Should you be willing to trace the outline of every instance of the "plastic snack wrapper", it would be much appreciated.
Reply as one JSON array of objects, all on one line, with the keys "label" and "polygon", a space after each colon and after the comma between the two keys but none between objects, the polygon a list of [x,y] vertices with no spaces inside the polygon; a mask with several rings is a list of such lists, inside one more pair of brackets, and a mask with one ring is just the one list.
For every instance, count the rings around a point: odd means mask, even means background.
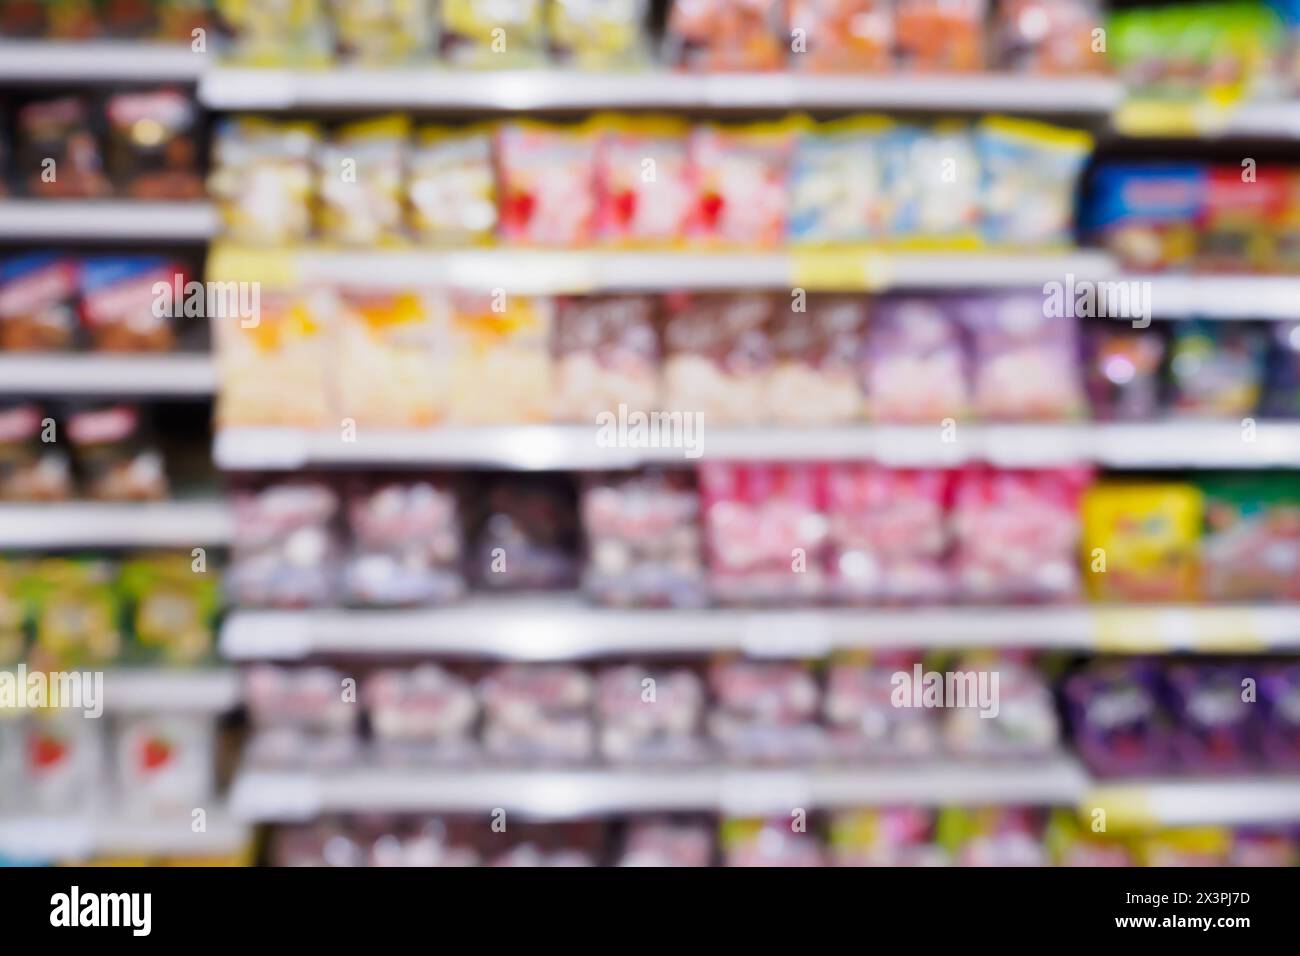
[{"label": "plastic snack wrapper", "polygon": [[54,419],[47,418],[40,406],[27,402],[0,405],[0,501],[63,501],[73,496],[73,486],[67,453],[55,443],[41,441],[42,433]]},{"label": "plastic snack wrapper", "polygon": [[595,235],[601,244],[634,246],[675,244],[684,241],[695,207],[693,171],[690,165],[687,124],[674,117],[612,117],[599,117],[596,124],[601,130],[597,147],[595,173],[597,200]]},{"label": "plastic snack wrapper", "polygon": [[631,410],[647,413],[659,408],[659,371],[660,349],[656,327],[656,301],[648,296],[625,295],[602,297],[572,297],[559,300],[554,343],[554,419],[590,425],[599,422],[601,414],[615,413],[622,405]]},{"label": "plastic snack wrapper", "polygon": [[832,815],[830,823],[830,851],[835,865],[849,867],[899,867],[943,866],[949,864],[948,854],[934,842],[934,816],[929,809],[917,807],[882,807],[868,810],[838,811]]},{"label": "plastic snack wrapper", "polygon": [[777,70],[785,66],[788,50],[783,0],[672,0],[665,31],[665,60],[672,65],[696,71],[714,72]]},{"label": "plastic snack wrapper", "polygon": [[219,599],[218,586],[211,575],[195,573],[189,553],[182,553],[139,557],[123,563],[120,573],[119,586],[130,603],[132,614],[132,631],[138,648],[151,657],[169,664],[191,665],[211,657],[215,643],[215,620]]},{"label": "plastic snack wrapper", "polygon": [[216,747],[214,721],[208,716],[148,714],[123,718],[117,728],[113,743],[117,788],[124,795],[128,807],[143,813],[183,815],[187,820],[192,809],[210,799],[215,791],[214,767]]},{"label": "plastic snack wrapper", "polygon": [[633,822],[625,836],[622,852],[616,864],[621,867],[707,867],[713,861],[713,839],[711,829],[705,823],[677,823],[670,820],[641,819]]},{"label": "plastic snack wrapper", "polygon": [[1082,824],[1076,811],[1072,807],[1052,811],[1045,836],[1045,843],[1051,854],[1054,865],[1066,867],[1130,867],[1136,865],[1133,849],[1126,837],[1094,832],[1090,826]]},{"label": "plastic snack wrapper", "polygon": [[114,94],[108,98],[105,110],[108,127],[107,150],[107,170],[118,194],[144,200],[190,200],[204,197],[204,181],[198,166],[199,156],[197,141],[197,108],[193,99],[177,88]]},{"label": "plastic snack wrapper", "polygon": [[431,481],[392,481],[354,487],[346,503],[352,542],[343,570],[345,594],[349,602],[366,606],[420,606],[440,604],[461,596],[465,587],[461,572],[462,538],[454,493],[444,484]]},{"label": "plastic snack wrapper", "polygon": [[1252,178],[1247,180],[1241,167],[1228,165],[1209,169],[1206,174],[1206,189],[1202,220],[1198,224],[1198,247],[1195,254],[1197,268],[1209,271],[1270,271],[1278,260],[1277,237],[1288,198],[1288,177],[1281,170],[1273,168],[1256,169]]},{"label": "plastic snack wrapper", "polygon": [[111,192],[110,182],[103,172],[103,160],[99,142],[92,128],[85,101],[75,95],[28,102],[17,111],[16,155],[27,195],[39,198],[72,198],[83,199],[102,198]]},{"label": "plastic snack wrapper", "polygon": [[667,298],[664,325],[663,407],[668,411],[701,415],[710,426],[754,426],[761,421],[764,406],[763,393],[774,357],[770,334],[773,300],[761,293],[737,294],[683,294]]},{"label": "plastic snack wrapper", "polygon": [[[1048,757],[1057,749],[1061,735],[1054,697],[1042,675],[1021,655],[972,655],[964,657],[952,665],[968,695],[964,707],[951,707],[943,713],[943,737],[948,752],[960,758],[974,760],[1029,760]],[[991,690],[991,703],[979,696],[983,687]],[[992,685],[994,674],[998,683]]]},{"label": "plastic snack wrapper", "polygon": [[460,246],[488,242],[494,236],[497,224],[496,188],[491,133],[486,127],[425,127],[420,129],[409,152],[406,186],[412,228],[418,240],[435,245]]},{"label": "plastic snack wrapper", "polygon": [[1128,329],[1103,326],[1088,330],[1087,366],[1086,373],[1088,393],[1093,419],[1107,421],[1143,421],[1155,418],[1160,410],[1161,373],[1166,351],[1166,340],[1154,329]]},{"label": "plastic snack wrapper", "polygon": [[473,503],[476,509],[467,521],[471,539],[470,562],[476,587],[486,591],[566,590],[577,588],[579,575],[578,558],[579,532],[578,509],[572,485],[562,475],[503,478],[489,484]]},{"label": "plastic snack wrapper", "polygon": [[595,685],[595,708],[601,757],[610,763],[654,764],[698,763],[708,755],[701,731],[705,702],[705,684],[696,672],[686,667],[650,668],[634,664],[607,666],[597,674]]},{"label": "plastic snack wrapper", "polygon": [[982,170],[981,203],[981,229],[986,243],[1037,248],[1072,244],[1076,184],[1094,144],[1090,134],[1030,121],[998,117],[984,120],[977,126],[975,136]]},{"label": "plastic snack wrapper", "polygon": [[289,667],[271,664],[257,664],[244,671],[242,683],[243,695],[253,727],[293,726],[320,732],[340,732],[355,730],[361,711],[354,703],[344,699],[344,673],[326,666]]},{"label": "plastic snack wrapper", "polygon": [[363,684],[363,695],[371,727],[379,748],[381,761],[403,764],[462,762],[475,754],[476,746],[472,738],[479,711],[473,685],[460,675],[434,664],[423,664],[416,667],[380,670],[366,677]]},{"label": "plastic snack wrapper", "polygon": [[968,124],[956,121],[944,121],[928,127],[897,127],[884,138],[887,189],[885,219],[890,240],[902,243],[963,247],[977,245],[981,211],[982,171],[976,141]]},{"label": "plastic snack wrapper", "polygon": [[1190,266],[1196,251],[1196,223],[1200,221],[1207,188],[1204,167],[1192,163],[1129,164],[1106,163],[1100,166],[1093,175],[1086,216],[1089,232],[1128,267],[1137,270],[1159,270]]},{"label": "plastic snack wrapper", "polygon": [[28,662],[32,669],[65,669],[81,667],[101,667],[119,657],[123,644],[121,629],[122,600],[115,586],[116,569],[110,561],[94,559],[45,558],[35,562],[20,586],[30,611],[34,640]]},{"label": "plastic snack wrapper", "polygon": [[547,5],[547,21],[550,43],[560,64],[587,70],[606,72],[640,68],[648,65],[649,53],[644,39],[648,26],[649,0],[551,0]]},{"label": "plastic snack wrapper", "polygon": [[759,662],[736,659],[719,659],[710,667],[710,679],[715,705],[708,717],[709,734],[726,759],[745,764],[796,764],[817,761],[827,752],[825,730],[817,722],[821,706],[820,688],[812,671],[803,663]]},{"label": "plastic snack wrapper", "polygon": [[1041,812],[1034,808],[1011,806],[986,806],[973,809],[946,808],[939,813],[936,822],[936,837],[938,844],[950,855],[954,865],[976,867],[1041,867],[1049,864],[1046,848],[1041,840]]},{"label": "plastic snack wrapper", "polygon": [[1104,51],[1097,50],[1095,31],[1102,27],[1103,17],[1099,0],[996,0],[998,58],[1002,65],[1019,72],[1058,74],[1078,74],[1105,71],[1107,61]]},{"label": "plastic snack wrapper", "polygon": [[988,9],[987,0],[895,0],[895,41],[902,65],[908,69],[923,72],[973,72],[983,69],[986,61],[983,27]]},{"label": "plastic snack wrapper", "polygon": [[498,425],[549,421],[553,397],[550,343],[554,307],[550,300],[497,292],[449,290],[445,302],[452,359],[445,393],[449,398],[446,423],[458,425]]},{"label": "plastic snack wrapper", "polygon": [[497,127],[496,141],[500,194],[500,234],[503,241],[523,245],[578,247],[589,245],[592,239],[597,211],[594,190],[597,131],[592,122],[568,126],[516,120]]},{"label": "plastic snack wrapper", "polygon": [[1170,348],[1171,409],[1176,416],[1239,419],[1255,412],[1261,401],[1267,343],[1266,333],[1260,329],[1233,323],[1192,322],[1180,323],[1175,327]]},{"label": "plastic snack wrapper", "polygon": [[331,0],[330,11],[341,59],[363,65],[385,67],[429,58],[434,50],[435,0]]},{"label": "plastic snack wrapper", "polygon": [[180,263],[153,256],[143,257],[90,257],[83,262],[80,273],[81,315],[93,347],[98,351],[135,353],[169,351],[176,346],[180,322],[172,315],[159,315],[155,290],[158,283],[183,290],[188,279],[188,269]]},{"label": "plastic snack wrapper", "polygon": [[940,727],[933,714],[921,708],[902,708],[894,706],[894,674],[900,671],[910,673],[919,656],[905,652],[881,652],[871,656],[846,654],[832,660],[828,666],[823,707],[830,751],[837,761],[900,761],[929,759],[938,756],[941,750]]},{"label": "plastic snack wrapper", "polygon": [[320,229],[323,238],[349,244],[366,246],[396,242],[402,238],[404,227],[404,166],[409,124],[403,116],[387,116],[352,124],[339,129],[329,142],[317,151],[317,189]]},{"label": "plastic snack wrapper", "polygon": [[868,417],[875,422],[937,424],[948,418],[959,420],[968,412],[971,402],[967,357],[961,331],[951,302],[940,298],[881,298],[874,307],[868,327],[861,376]]},{"label": "plastic snack wrapper", "polygon": [[1176,483],[1146,483],[1106,481],[1089,488],[1083,499],[1084,551],[1091,567],[1096,555],[1104,555],[1105,572],[1087,574],[1089,590],[1094,600],[1119,602],[1144,601],[1173,602],[1199,599],[1199,544],[1204,512],[1203,496],[1195,486]]},{"label": "plastic snack wrapper", "polygon": [[230,563],[224,580],[232,598],[242,606],[305,607],[328,605],[337,595],[336,571],[340,548],[334,526],[339,506],[337,493],[323,484],[308,482],[272,484],[264,488],[237,489],[233,499],[235,530]]},{"label": "plastic snack wrapper", "polygon": [[439,7],[440,44],[446,61],[456,66],[489,69],[511,69],[543,65],[546,57],[546,13],[544,0],[441,0]]},{"label": "plastic snack wrapper", "polygon": [[798,117],[781,121],[740,126],[704,125],[694,128],[690,135],[690,155],[696,183],[696,201],[689,232],[690,241],[707,246],[773,248],[785,242],[789,209],[789,181],[797,134],[804,124]]},{"label": "plastic snack wrapper", "polygon": [[894,46],[893,0],[788,0],[789,34],[792,38],[791,69],[813,72],[838,73],[884,72],[891,69]]},{"label": "plastic snack wrapper", "polygon": [[1264,718],[1260,744],[1266,762],[1269,766],[1294,770],[1300,767],[1300,666],[1278,663],[1267,666],[1259,679],[1260,699],[1264,706]]},{"label": "plastic snack wrapper", "polygon": [[870,242],[885,239],[888,183],[886,179],[889,166],[885,153],[890,121],[878,117],[862,116],[824,123],[799,134],[795,149],[789,184],[789,240],[793,243],[809,244]]},{"label": "plastic snack wrapper", "polygon": [[726,819],[721,823],[720,836],[724,865],[728,867],[819,867],[827,865],[822,846],[813,833],[793,831],[790,817],[767,820],[755,819]]},{"label": "plastic snack wrapper", "polygon": [[239,64],[250,66],[319,66],[329,62],[334,47],[327,16],[327,0],[216,0],[217,13],[234,36],[229,57]]},{"label": "plastic snack wrapper", "polygon": [[1274,472],[1235,476],[1202,476],[1197,482],[1203,494],[1206,526],[1200,550],[1205,597],[1212,601],[1300,600],[1300,487],[1288,477]]},{"label": "plastic snack wrapper", "polygon": [[300,122],[279,124],[257,119],[229,119],[218,128],[213,155],[214,169],[209,178],[208,189],[216,201],[228,239],[259,246],[298,243],[311,236],[314,159],[320,135],[314,125]]},{"label": "plastic snack wrapper", "polygon": [[168,485],[162,454],[153,441],[139,407],[125,404],[87,406],[72,413],[67,419],[66,428],[82,490],[87,498],[98,501],[142,501],[159,500],[167,497]]},{"label": "plastic snack wrapper", "polygon": [[594,691],[593,681],[584,670],[572,665],[503,665],[492,670],[479,682],[479,695],[484,712],[483,741],[485,755],[511,765],[538,762],[578,763],[590,761],[596,754],[595,729],[591,714]]},{"label": "plastic snack wrapper", "polygon": [[1249,770],[1256,762],[1255,753],[1263,710],[1253,701],[1244,700],[1243,682],[1245,678],[1254,676],[1255,668],[1245,666],[1177,663],[1166,666],[1164,677],[1171,716],[1174,755],[1182,767],[1204,775],[1215,775]]},{"label": "plastic snack wrapper", "polygon": [[1266,416],[1280,418],[1300,418],[1300,322],[1275,323],[1273,330],[1273,346],[1270,354],[1266,378],[1266,390],[1261,411]]},{"label": "plastic snack wrapper", "polygon": [[100,786],[106,761],[105,721],[84,719],[80,712],[52,710],[26,720],[21,724],[25,803],[37,812],[53,813],[72,812],[96,809],[95,804],[102,802],[104,788]]},{"label": "plastic snack wrapper", "polygon": [[78,339],[78,319],[75,303],[80,281],[80,264],[75,260],[51,252],[41,252],[17,256],[0,262],[0,349],[7,351],[57,351],[71,348]]},{"label": "plastic snack wrapper", "polygon": [[861,417],[862,398],[857,379],[858,352],[866,318],[865,302],[858,297],[812,296],[805,301],[806,311],[775,309],[771,332],[774,363],[769,372],[763,393],[765,421],[781,425],[826,425],[852,423]]}]

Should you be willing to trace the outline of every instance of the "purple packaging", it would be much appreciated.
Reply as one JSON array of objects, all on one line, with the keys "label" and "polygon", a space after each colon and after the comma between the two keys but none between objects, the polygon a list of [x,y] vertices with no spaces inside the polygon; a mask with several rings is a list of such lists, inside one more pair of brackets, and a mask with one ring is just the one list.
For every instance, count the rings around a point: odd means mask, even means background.
[{"label": "purple packaging", "polygon": [[1259,677],[1259,698],[1263,713],[1260,741],[1262,752],[1268,769],[1300,770],[1300,664],[1279,665],[1267,667]]},{"label": "purple packaging", "polygon": [[963,418],[970,406],[966,350],[950,301],[933,297],[919,298],[886,298],[876,307],[868,324],[860,378],[871,420],[889,423],[937,423],[948,417]]},{"label": "purple packaging", "polygon": [[1071,676],[1065,684],[1065,696],[1078,752],[1093,772],[1103,777],[1160,773],[1170,766],[1171,743],[1167,721],[1161,710],[1159,673],[1151,663],[1136,660],[1099,664]]},{"label": "purple packaging", "polygon": [[1169,710],[1173,723],[1173,744],[1175,754],[1182,769],[1197,773],[1239,771],[1249,768],[1254,762],[1254,744],[1258,734],[1257,719],[1260,711],[1256,702],[1244,700],[1243,679],[1251,675],[1245,666],[1198,664],[1171,665],[1165,673],[1165,686]]}]

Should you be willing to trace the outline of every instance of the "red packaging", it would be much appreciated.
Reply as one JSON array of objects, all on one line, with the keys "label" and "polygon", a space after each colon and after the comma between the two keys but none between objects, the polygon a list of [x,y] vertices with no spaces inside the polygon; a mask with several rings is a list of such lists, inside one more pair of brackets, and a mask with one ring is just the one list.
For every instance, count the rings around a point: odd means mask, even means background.
[{"label": "red packaging", "polygon": [[694,191],[689,160],[687,127],[680,119],[663,117],[640,119],[618,119],[601,137],[597,146],[595,176],[598,201],[596,235],[602,243],[632,245],[675,243],[685,239],[694,203]]},{"label": "red packaging", "polygon": [[507,242],[547,246],[585,246],[592,241],[595,219],[595,138],[589,126],[562,126],[537,123],[511,122],[502,125],[498,131],[496,145],[499,167],[501,236]]},{"label": "red packaging", "polygon": [[690,153],[696,187],[695,204],[689,229],[690,239],[708,245],[774,248],[785,242],[788,211],[788,178],[796,140],[796,127],[788,122],[735,127],[704,125],[693,130],[690,139]]},{"label": "red packaging", "polygon": [[1287,176],[1278,169],[1257,169],[1253,180],[1245,181],[1243,168],[1230,166],[1211,168],[1208,173],[1207,199],[1202,212],[1203,220],[1200,224],[1197,263],[1201,268],[1220,270],[1269,270],[1279,257],[1276,241],[1287,202]]}]

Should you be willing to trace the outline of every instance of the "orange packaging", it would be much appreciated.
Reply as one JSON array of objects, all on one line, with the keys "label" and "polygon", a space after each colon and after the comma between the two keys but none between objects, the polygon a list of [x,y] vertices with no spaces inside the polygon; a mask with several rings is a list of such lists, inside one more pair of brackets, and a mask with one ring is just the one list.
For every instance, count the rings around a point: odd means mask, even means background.
[{"label": "orange packaging", "polygon": [[985,64],[984,41],[984,26],[988,5],[986,0],[897,0],[895,19],[896,42],[904,67],[920,71],[966,72],[983,70]]}]

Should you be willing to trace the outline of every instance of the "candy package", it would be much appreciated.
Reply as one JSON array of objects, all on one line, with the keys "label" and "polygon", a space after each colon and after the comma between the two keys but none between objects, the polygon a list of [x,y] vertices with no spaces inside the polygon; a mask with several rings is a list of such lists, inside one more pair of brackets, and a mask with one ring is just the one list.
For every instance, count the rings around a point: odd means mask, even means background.
[{"label": "candy package", "polygon": [[129,808],[145,814],[182,814],[187,822],[192,810],[208,801],[214,793],[215,729],[212,719],[206,716],[149,714],[128,716],[117,726],[114,743],[117,785]]},{"label": "candy package", "polygon": [[1088,329],[1087,367],[1085,372],[1092,415],[1094,419],[1106,421],[1142,421],[1156,418],[1160,409],[1160,372],[1163,366],[1167,340],[1155,329],[1121,328],[1105,325]]},{"label": "candy package", "polygon": [[404,167],[408,122],[404,117],[393,115],[343,126],[317,153],[317,189],[320,230],[323,238],[349,244],[370,246],[395,242],[401,238],[404,222]]},{"label": "candy package", "polygon": [[836,812],[830,821],[830,848],[835,865],[851,867],[943,866],[949,862],[946,852],[934,842],[933,831],[934,821],[932,811],[919,807],[883,807],[874,809]]},{"label": "candy package", "polygon": [[447,423],[466,426],[534,423],[548,420],[553,399],[552,368],[549,351],[553,310],[551,300],[504,293],[452,290],[446,295],[447,325],[452,361],[443,393],[448,397]]},{"label": "candy package", "polygon": [[526,121],[505,123],[497,129],[496,142],[500,196],[501,237],[508,242],[526,245],[553,246],[584,246],[590,243],[595,223],[596,205],[593,191],[596,145],[595,129],[590,123],[567,126]]},{"label": "candy package", "polygon": [[104,721],[85,719],[80,712],[54,709],[43,713],[23,723],[23,774],[29,807],[39,812],[54,814],[100,809],[94,805],[101,803],[105,788],[100,786],[105,758]]},{"label": "candy package", "polygon": [[1239,666],[1181,663],[1167,666],[1164,676],[1170,714],[1174,755],[1182,767],[1207,775],[1246,770],[1251,766],[1259,731],[1260,709],[1253,698],[1248,700],[1243,686],[1245,678],[1253,676],[1253,668],[1247,669]]},{"label": "candy package", "polygon": [[388,67],[429,57],[433,50],[435,20],[433,0],[331,0],[330,11],[339,52],[343,60],[369,66]]},{"label": "candy package", "polygon": [[602,244],[639,246],[678,243],[685,238],[695,207],[693,173],[689,161],[686,123],[674,117],[613,117],[599,121],[602,129],[597,146],[595,172],[597,203],[595,234]]},{"label": "candy package", "polygon": [[424,664],[413,668],[398,668],[378,671],[368,676],[363,684],[363,695],[374,736],[379,746],[380,760],[389,763],[422,765],[431,762],[463,762],[476,751],[472,736],[479,709],[473,686],[460,675],[434,664]]},{"label": "candy package", "polygon": [[789,177],[800,121],[789,120],[740,126],[704,125],[693,128],[689,138],[690,159],[695,179],[696,197],[689,233],[691,240],[704,245],[770,248],[784,243],[787,234]]},{"label": "candy package", "polygon": [[1041,674],[1019,655],[1006,653],[999,655],[969,654],[951,666],[961,676],[967,694],[966,707],[950,707],[943,715],[943,737],[948,753],[968,760],[1033,760],[1047,757],[1057,750],[1060,734],[1055,702],[1051,690]]},{"label": "candy package", "polygon": [[1233,270],[1266,271],[1273,267],[1278,257],[1276,238],[1287,197],[1287,176],[1277,169],[1257,169],[1249,179],[1240,167],[1226,166],[1211,168],[1206,175],[1206,194],[1195,257],[1197,267],[1206,270]]},{"label": "candy package", "polygon": [[1267,344],[1266,334],[1260,329],[1235,323],[1184,322],[1176,324],[1170,349],[1171,410],[1178,415],[1232,419],[1252,415],[1261,399]]},{"label": "candy package", "polygon": [[1290,476],[1272,473],[1246,475],[1205,476],[1197,481],[1204,497],[1205,532],[1201,542],[1201,564],[1205,597],[1213,601],[1300,600],[1300,488]]},{"label": "candy package", "polygon": [[795,832],[791,817],[768,820],[754,819],[729,819],[722,821],[720,837],[724,865],[730,867],[820,867],[826,865],[822,848],[815,835],[805,831]]},{"label": "candy package", "polygon": [[607,72],[637,68],[647,65],[649,52],[643,39],[648,29],[649,0],[552,0],[547,5],[547,22],[550,44],[560,64],[589,70]]},{"label": "candy package", "polygon": [[137,645],[148,656],[172,664],[190,665],[211,656],[215,642],[215,618],[219,600],[218,587],[215,575],[195,570],[188,553],[137,557],[123,563],[118,584],[130,603],[133,634]]},{"label": "candy package", "polygon": [[312,124],[299,122],[279,124],[259,119],[228,119],[218,128],[213,157],[214,170],[207,185],[217,203],[227,236],[233,241],[261,245],[289,244],[309,238],[312,226],[313,161],[320,134]]},{"label": "candy package", "polygon": [[651,668],[629,664],[605,667],[597,676],[595,686],[595,713],[599,731],[600,755],[608,762],[644,764],[699,762],[708,754],[701,732],[705,702],[704,682],[696,672],[688,668]]},{"label": "candy package", "polygon": [[83,667],[100,667],[119,656],[122,645],[120,597],[114,587],[115,568],[109,561],[48,558],[36,561],[23,584],[32,613],[34,641],[29,664],[34,669],[65,669]]},{"label": "candy package", "polygon": [[333,51],[325,0],[216,0],[216,10],[234,37],[228,56],[240,65],[255,66],[313,66],[327,64]]},{"label": "candy package", "polygon": [[1092,150],[1093,138],[1087,133],[1024,120],[992,117],[981,122],[975,132],[982,173],[980,222],[984,240],[992,245],[1010,245],[1036,248],[1069,245],[1073,240],[1076,182]]},{"label": "candy package", "polygon": [[471,541],[470,560],[474,580],[478,587],[490,591],[561,590],[575,588],[578,582],[578,536],[577,506],[571,484],[562,476],[542,475],[498,480],[488,485],[477,502],[478,511],[469,521]]},{"label": "candy package", "polygon": [[329,603],[337,594],[335,575],[339,547],[333,525],[339,505],[336,493],[322,483],[278,483],[264,488],[241,488],[232,496],[235,523],[230,565],[224,579],[234,601],[240,605],[288,607],[319,606]]},{"label": "candy package", "polygon": [[882,118],[863,116],[825,123],[799,135],[791,166],[789,189],[789,238],[791,242],[812,244],[869,242],[884,238],[887,207],[887,163],[885,153],[889,121]]},{"label": "candy package", "polygon": [[809,763],[821,758],[826,752],[825,731],[817,722],[821,707],[820,692],[815,676],[805,664],[721,658],[711,666],[709,679],[715,704],[708,717],[710,736],[726,758],[739,763],[772,764]]},{"label": "candy package", "polygon": [[66,427],[82,492],[88,499],[102,501],[137,501],[158,500],[167,497],[168,485],[162,454],[156,446],[138,407],[124,404],[85,407],[69,416]]},{"label": "candy package", "polygon": [[866,303],[858,297],[812,296],[806,300],[806,311],[775,309],[771,331],[771,341],[774,361],[763,392],[765,421],[773,424],[804,426],[846,424],[861,418],[862,398],[857,378],[859,345],[866,322]]},{"label": "candy package", "polygon": [[1263,755],[1268,766],[1294,771],[1300,767],[1300,668],[1292,664],[1276,663],[1265,668],[1259,679],[1259,699],[1264,709],[1260,744]]},{"label": "candy package", "polygon": [[1068,867],[1131,867],[1136,865],[1132,848],[1124,837],[1096,831],[1091,827],[1083,824],[1074,808],[1061,808],[1051,813],[1044,841],[1051,853],[1054,865]]},{"label": "candy package", "polygon": [[1261,409],[1263,415],[1279,418],[1300,418],[1300,322],[1275,323],[1273,330],[1273,346],[1269,355],[1266,373],[1266,390]]},{"label": "candy package", "polygon": [[788,0],[788,17],[793,53],[789,65],[794,69],[815,72],[882,72],[891,69],[894,44],[893,0]]},{"label": "candy package", "polygon": [[204,182],[198,166],[199,152],[197,141],[197,107],[193,99],[177,88],[114,94],[108,98],[105,110],[107,121],[107,168],[117,194],[145,200],[191,200],[204,197]]},{"label": "candy package", "polygon": [[668,411],[699,414],[711,425],[725,426],[756,425],[763,419],[763,391],[774,359],[770,334],[774,302],[764,294],[743,294],[682,294],[668,297],[665,302],[667,312],[664,326],[663,405]]},{"label": "candy package", "polygon": [[1014,806],[986,806],[973,809],[949,808],[940,811],[936,823],[936,838],[940,846],[949,853],[955,865],[975,867],[1039,867],[1049,865],[1046,849],[1040,838],[1041,826],[1040,811],[1031,808]]},{"label": "candy package", "polygon": [[1088,225],[1095,238],[1130,268],[1136,270],[1156,270],[1187,266],[1192,262],[1196,248],[1196,224],[1200,219],[1207,189],[1205,168],[1194,163],[1178,163],[1127,165],[1106,163],[1095,171],[1088,209]]},{"label": "candy package", "polygon": [[437,245],[460,246],[486,242],[493,237],[497,223],[496,190],[490,131],[481,127],[448,128],[442,127],[423,127],[409,153],[406,185],[412,225],[416,236],[421,241]]},{"label": "candy package", "polygon": [[17,157],[27,195],[43,198],[101,198],[111,193],[111,186],[103,171],[103,162],[99,143],[91,127],[86,102],[77,96],[31,101],[17,111]]},{"label": "candy package", "polygon": [[1135,661],[1097,663],[1067,679],[1064,692],[1076,747],[1091,770],[1104,776],[1152,774],[1167,769],[1171,758],[1171,742],[1167,716],[1162,709],[1160,698],[1161,689],[1158,672],[1149,662]]},{"label": "candy package", "polygon": [[996,33],[999,59],[1002,65],[1019,72],[1076,74],[1103,71],[1106,67],[1104,40],[1098,48],[1103,18],[1099,0],[998,0]]},{"label": "candy package", "polygon": [[546,47],[545,5],[542,0],[504,0],[500,2],[485,2],[481,0],[442,0],[438,6],[441,49],[447,62],[458,66],[489,69],[510,69],[542,65],[545,59]]},{"label": "candy package", "polygon": [[558,302],[554,348],[555,395],[553,419],[588,424],[596,423],[602,414],[616,412],[620,406],[645,413],[659,408],[659,368],[660,348],[655,325],[655,300],[646,296],[625,295],[604,297],[569,297]]},{"label": "candy package", "polygon": [[868,659],[844,654],[829,664],[823,708],[830,751],[837,761],[921,760],[938,756],[941,750],[940,729],[932,714],[921,708],[901,708],[894,705],[894,675],[900,671],[910,674],[918,655],[906,652],[881,652]]},{"label": "candy package", "polygon": [[354,700],[348,700],[346,676],[337,670],[322,666],[298,667],[260,664],[243,671],[242,693],[251,721],[256,728],[279,727],[293,727],[320,733],[340,733],[354,731],[361,713]]},{"label": "candy package", "polygon": [[921,423],[937,425],[946,418],[959,419],[968,411],[971,399],[967,373],[967,361],[961,331],[950,302],[932,298],[884,298],[875,307],[868,327],[862,372],[862,385],[869,419],[883,423]]},{"label": "candy package", "polygon": [[981,166],[975,138],[966,123],[946,121],[927,127],[896,127],[883,140],[887,184],[885,223],[891,240],[911,243],[968,246],[977,243],[981,209]]},{"label": "candy package", "polygon": [[[22,660],[26,651],[27,637],[26,630],[27,608],[21,586],[23,567],[20,563],[0,559],[0,667],[11,667]],[[7,721],[0,718],[0,749],[7,743],[5,729]],[[12,757],[13,753],[0,753],[0,764]],[[0,807],[5,806],[4,791],[0,788]],[[0,766],[0,778],[4,777],[9,765]]]},{"label": "candy package", "polygon": [[681,823],[650,818],[635,820],[624,837],[622,852],[617,864],[621,867],[705,867],[711,864],[713,857],[713,839],[709,827],[702,823]]},{"label": "candy package", "polygon": [[73,486],[67,453],[55,442],[42,440],[43,436],[57,435],[57,425],[53,419],[46,418],[38,405],[25,402],[0,406],[0,501],[61,501],[72,496]]},{"label": "candy package", "polygon": [[95,0],[0,0],[0,36],[20,38],[43,38],[82,41],[92,39],[101,33]]},{"label": "candy package", "polygon": [[479,683],[478,690],[484,713],[483,742],[485,753],[491,758],[513,765],[532,762],[569,763],[590,761],[596,754],[595,732],[590,712],[593,696],[593,682],[585,671],[572,665],[503,665],[492,670]]},{"label": "candy package", "polygon": [[167,310],[157,308],[159,298],[155,290],[159,282],[170,288],[184,288],[187,278],[185,265],[155,256],[88,257],[80,269],[81,315],[93,347],[98,350],[112,352],[162,352],[176,348],[179,320]]},{"label": "candy package", "polygon": [[1137,856],[1141,867],[1190,867],[1201,868],[1222,867],[1226,865],[1231,841],[1230,832],[1225,828],[1208,826],[1158,830],[1140,834],[1135,839]]},{"label": "candy package", "polygon": [[77,342],[78,324],[75,303],[80,277],[80,266],[76,261],[53,253],[42,252],[17,256],[0,263],[0,351],[40,351],[69,349]]},{"label": "candy package", "polygon": [[1173,483],[1139,483],[1106,481],[1087,489],[1083,501],[1084,553],[1089,564],[1088,587],[1094,599],[1104,601],[1166,601],[1195,600],[1199,595],[1198,548],[1204,509],[1202,494],[1192,485]]},{"label": "candy package", "polygon": [[665,29],[665,59],[668,63],[696,71],[716,72],[773,70],[782,68],[787,58],[782,0],[673,0]]},{"label": "candy package", "polygon": [[985,62],[983,28],[988,6],[986,0],[895,0],[895,39],[902,65],[910,70],[970,72],[982,69]]}]

